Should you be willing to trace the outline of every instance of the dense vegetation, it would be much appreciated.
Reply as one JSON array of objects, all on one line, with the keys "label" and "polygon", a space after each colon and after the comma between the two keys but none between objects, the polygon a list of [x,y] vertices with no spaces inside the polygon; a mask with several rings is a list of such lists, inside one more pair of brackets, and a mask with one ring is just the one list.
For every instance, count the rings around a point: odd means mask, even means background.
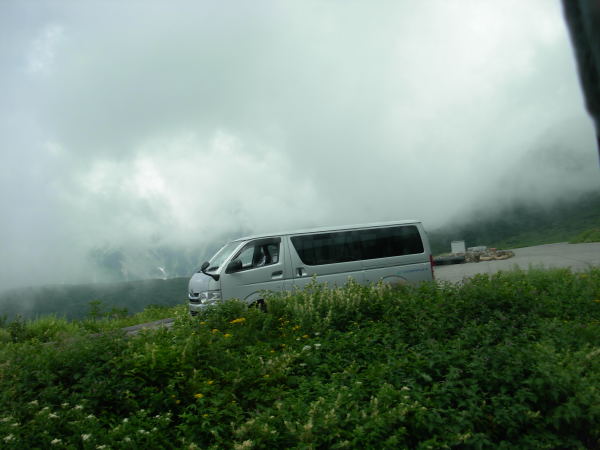
[{"label": "dense vegetation", "polygon": [[12,319],[18,316],[25,318],[33,318],[50,315],[61,318],[74,319],[82,319],[90,313],[90,302],[100,302],[103,312],[112,312],[118,315],[124,311],[131,313],[140,312],[150,305],[165,306],[173,306],[186,303],[187,285],[189,278],[174,278],[165,280],[160,279],[110,283],[45,286],[14,289],[0,294],[0,314]]},{"label": "dense vegetation", "polygon": [[[585,232],[589,234],[587,242],[599,241],[598,230],[600,226],[600,193],[591,193],[570,201],[558,202],[550,206],[526,203],[518,203],[506,208],[475,214],[467,220],[460,221],[429,233],[433,254],[449,253],[451,240],[465,240],[467,246],[483,245],[500,248],[514,248],[560,242],[584,242],[577,236]],[[596,234],[592,238],[593,229],[596,229]]]},{"label": "dense vegetation", "polygon": [[592,228],[581,233],[574,237],[570,242],[573,243],[583,243],[600,242],[600,228]]},{"label": "dense vegetation", "polygon": [[172,329],[151,331],[127,338],[117,331],[94,337],[35,331],[18,336],[6,332],[0,348],[0,443],[7,448],[183,448],[452,448],[564,448],[599,447],[600,439],[600,270],[577,274],[564,270],[518,272],[476,277],[463,285],[431,284],[394,290],[382,285],[363,287],[355,285],[333,292],[316,285],[293,295],[269,299],[267,313],[231,301],[196,319],[188,316],[183,306],[175,309],[177,321]]}]

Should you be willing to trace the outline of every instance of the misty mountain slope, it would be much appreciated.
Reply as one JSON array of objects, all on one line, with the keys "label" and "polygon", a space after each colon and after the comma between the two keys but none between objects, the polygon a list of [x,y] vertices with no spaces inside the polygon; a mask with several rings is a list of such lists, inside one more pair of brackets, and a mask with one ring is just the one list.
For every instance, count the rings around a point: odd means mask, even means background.
[{"label": "misty mountain slope", "polygon": [[188,278],[174,278],[165,280],[158,279],[105,284],[87,284],[33,287],[14,289],[0,294],[0,316],[6,315],[9,319],[19,315],[25,318],[33,318],[52,314],[69,319],[80,319],[89,314],[91,301],[101,301],[100,307],[102,312],[107,312],[114,308],[126,308],[129,313],[139,312],[149,305],[174,306],[186,302],[186,295]]},{"label": "misty mountain slope", "polygon": [[482,210],[456,221],[451,225],[429,232],[433,254],[450,252],[450,241],[455,240],[465,240],[467,246],[485,245],[501,248],[512,248],[568,241],[583,232],[600,226],[600,193],[593,192],[568,200],[561,200],[549,205],[530,201],[521,201],[493,210]]}]

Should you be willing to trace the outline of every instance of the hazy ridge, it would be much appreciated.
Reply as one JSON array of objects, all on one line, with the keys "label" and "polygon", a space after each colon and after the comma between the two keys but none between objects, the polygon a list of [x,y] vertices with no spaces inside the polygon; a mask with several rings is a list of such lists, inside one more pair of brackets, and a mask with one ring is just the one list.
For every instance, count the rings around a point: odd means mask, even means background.
[{"label": "hazy ridge", "polygon": [[0,316],[5,315],[9,318],[13,318],[18,315],[25,318],[32,318],[49,315],[54,315],[71,319],[80,319],[89,314],[91,309],[90,302],[95,301],[100,301],[100,312],[104,313],[114,309],[126,309],[128,313],[140,312],[149,305],[172,306],[185,303],[188,278],[173,278],[164,280],[158,279],[111,283],[86,284],[31,287],[11,290],[0,295]]},{"label": "hazy ridge", "polygon": [[552,204],[546,204],[527,201],[516,202],[495,210],[488,207],[472,213],[444,227],[429,231],[433,254],[449,252],[451,240],[465,240],[467,246],[484,245],[501,248],[513,248],[559,242],[569,242],[581,233],[600,226],[600,192],[589,192],[574,199],[560,200]]}]

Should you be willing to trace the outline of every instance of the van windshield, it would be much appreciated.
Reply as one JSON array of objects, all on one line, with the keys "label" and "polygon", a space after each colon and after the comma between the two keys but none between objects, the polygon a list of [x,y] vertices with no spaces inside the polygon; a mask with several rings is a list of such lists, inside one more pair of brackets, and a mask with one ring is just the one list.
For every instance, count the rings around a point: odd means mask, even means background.
[{"label": "van windshield", "polygon": [[209,261],[209,266],[207,271],[213,271],[218,269],[223,263],[235,250],[241,243],[239,242],[230,242],[221,248]]}]

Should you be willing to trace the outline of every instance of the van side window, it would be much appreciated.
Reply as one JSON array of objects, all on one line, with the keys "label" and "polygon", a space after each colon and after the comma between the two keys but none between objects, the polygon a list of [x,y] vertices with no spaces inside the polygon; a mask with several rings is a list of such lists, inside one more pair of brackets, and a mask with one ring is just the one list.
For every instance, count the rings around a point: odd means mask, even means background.
[{"label": "van side window", "polygon": [[242,270],[245,270],[270,265],[275,264],[279,262],[279,256],[280,238],[263,239],[248,243],[234,259],[240,260],[242,264]]},{"label": "van side window", "polygon": [[422,239],[416,226],[395,226],[397,227],[377,228],[349,231],[304,235],[291,237],[292,243],[303,263],[307,265],[317,265],[338,263],[352,261],[373,259],[413,254],[421,254],[424,250]]},{"label": "van side window", "polygon": [[337,232],[296,236],[290,238],[300,258],[304,264],[311,265],[331,264],[336,263],[354,261],[361,259],[360,239],[356,231],[346,231],[342,232]]},{"label": "van side window", "polygon": [[379,228],[358,231],[361,237],[363,252],[363,259],[373,259],[414,254],[419,254],[424,251],[423,244],[418,229],[414,226],[407,226],[403,227]]},{"label": "van side window", "polygon": [[274,243],[266,245],[266,252],[268,256],[269,258],[270,256],[270,262],[271,264],[275,264],[279,262],[279,243]]}]

